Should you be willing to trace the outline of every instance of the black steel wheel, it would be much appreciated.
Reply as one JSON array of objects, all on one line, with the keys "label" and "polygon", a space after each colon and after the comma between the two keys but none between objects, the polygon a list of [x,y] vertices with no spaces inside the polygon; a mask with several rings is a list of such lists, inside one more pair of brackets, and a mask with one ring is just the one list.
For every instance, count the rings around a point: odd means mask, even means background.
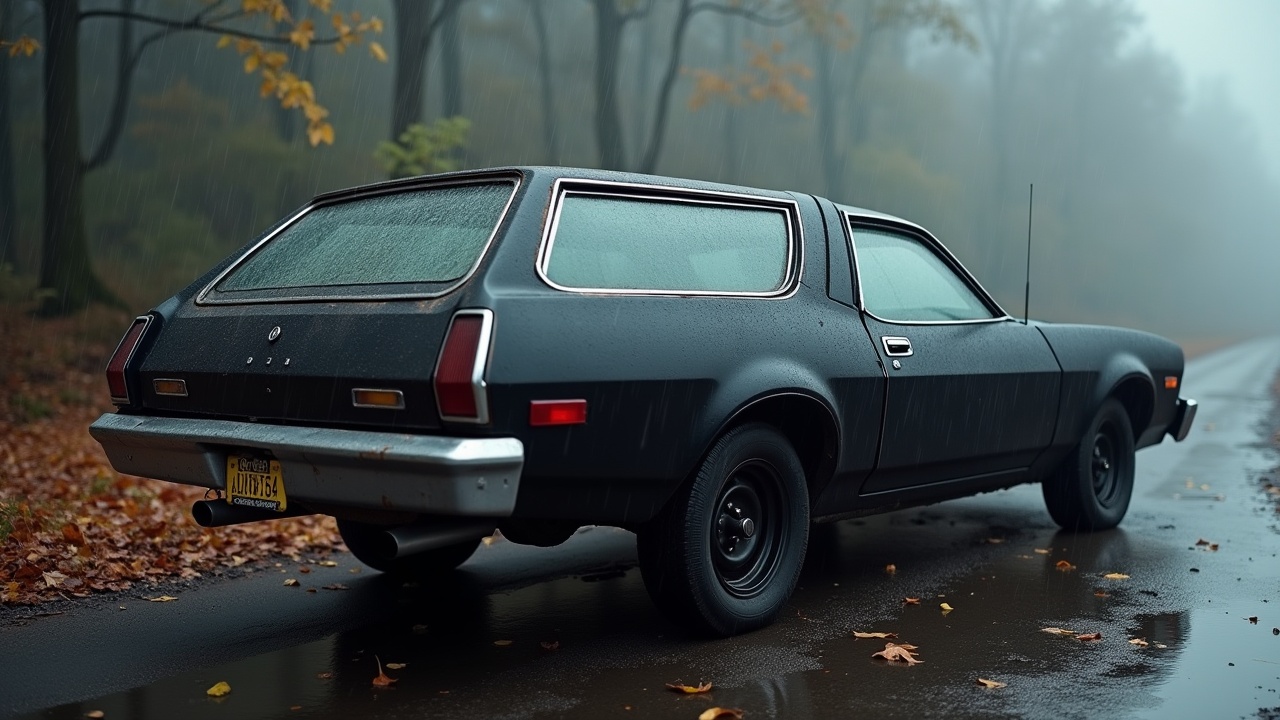
[{"label": "black steel wheel", "polygon": [[638,546],[641,569],[646,588],[660,609],[675,621],[701,633],[726,636],[755,629],[771,623],[787,602],[799,577],[806,548],[809,523],[808,495],[802,464],[787,439],[771,426],[751,423],[729,431],[717,441],[701,465],[695,478],[678,492],[658,518],[640,530]]},{"label": "black steel wheel", "polygon": [[339,519],[337,523],[340,534],[351,553],[362,563],[376,570],[397,576],[412,577],[436,575],[454,570],[473,554],[483,539],[479,537],[402,557],[391,557],[381,535],[388,529],[384,526]]},{"label": "black steel wheel", "polygon": [[1128,415],[1123,405],[1115,399],[1107,399],[1085,431],[1080,443],[1067,458],[1054,476],[1045,480],[1042,486],[1047,508],[1054,521],[1067,530],[1100,530],[1115,527],[1126,514],[1132,492],[1135,472],[1135,440]]}]

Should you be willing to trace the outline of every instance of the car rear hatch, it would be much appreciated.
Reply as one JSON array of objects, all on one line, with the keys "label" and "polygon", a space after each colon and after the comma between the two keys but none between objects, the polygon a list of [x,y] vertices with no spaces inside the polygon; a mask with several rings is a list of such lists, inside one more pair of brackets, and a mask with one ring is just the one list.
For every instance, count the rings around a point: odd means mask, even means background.
[{"label": "car rear hatch", "polygon": [[495,237],[514,195],[517,178],[488,176],[406,187],[372,188],[368,192],[320,198],[256,244],[163,321],[138,370],[138,398],[146,409],[176,414],[336,426],[372,426],[418,430],[439,428],[441,423],[431,379],[463,287],[475,273]]}]

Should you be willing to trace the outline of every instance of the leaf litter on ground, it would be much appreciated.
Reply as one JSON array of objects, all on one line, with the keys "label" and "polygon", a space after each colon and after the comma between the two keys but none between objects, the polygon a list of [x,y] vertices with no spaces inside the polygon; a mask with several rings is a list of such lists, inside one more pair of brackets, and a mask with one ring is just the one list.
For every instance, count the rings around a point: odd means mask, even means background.
[{"label": "leaf litter on ground", "polygon": [[885,644],[885,648],[879,652],[873,653],[872,658],[881,658],[890,662],[901,662],[911,665],[920,664],[925,662],[916,658],[912,653],[918,649],[916,646],[904,643],[900,644],[890,642]]}]

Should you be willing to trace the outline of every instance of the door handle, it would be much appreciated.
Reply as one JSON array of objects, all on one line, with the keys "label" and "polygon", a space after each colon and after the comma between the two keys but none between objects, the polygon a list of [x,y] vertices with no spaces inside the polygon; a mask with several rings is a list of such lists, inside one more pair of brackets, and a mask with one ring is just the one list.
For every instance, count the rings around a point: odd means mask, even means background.
[{"label": "door handle", "polygon": [[891,336],[883,336],[882,342],[886,355],[892,357],[906,357],[914,355],[911,343],[909,339],[905,337]]}]

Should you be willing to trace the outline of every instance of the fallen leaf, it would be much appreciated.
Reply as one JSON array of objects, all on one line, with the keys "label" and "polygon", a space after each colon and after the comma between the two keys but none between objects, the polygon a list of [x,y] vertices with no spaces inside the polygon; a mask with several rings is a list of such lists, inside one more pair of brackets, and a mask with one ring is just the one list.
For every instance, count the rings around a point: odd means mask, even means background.
[{"label": "fallen leaf", "polygon": [[1251,616],[1247,618],[1248,622],[1255,625],[1259,622],[1257,616]]},{"label": "fallen leaf", "polygon": [[1140,647],[1147,647],[1149,644],[1145,639],[1141,638],[1134,638],[1127,641],[1131,644]]},{"label": "fallen leaf", "polygon": [[284,581],[283,584],[285,586],[292,587],[296,587],[300,585],[299,581],[297,579],[289,578]]},{"label": "fallen leaf", "polygon": [[390,662],[385,665],[386,669],[399,670],[407,667],[407,663]]},{"label": "fallen leaf", "polygon": [[1207,540],[1203,538],[1201,538],[1196,541],[1195,546],[1206,546],[1211,544],[1211,541]]},{"label": "fallen leaf", "polygon": [[1077,640],[1084,641],[1094,641],[1101,640],[1102,636],[1100,632],[1094,632],[1096,633],[1083,634],[1079,634],[1075,636]]},{"label": "fallen leaf", "polygon": [[889,632],[867,632],[855,631],[851,634],[856,638],[871,639],[871,638],[880,639],[893,639],[898,637],[897,633]]},{"label": "fallen leaf", "polygon": [[211,697],[223,697],[231,692],[231,687],[226,681],[221,681],[210,687],[206,692],[206,694]]},{"label": "fallen leaf", "polygon": [[907,644],[896,644],[891,642],[886,644],[885,648],[881,651],[872,654],[873,658],[879,657],[891,662],[904,662],[910,665],[919,664],[924,661],[916,659],[910,651],[918,649],[915,646]]},{"label": "fallen leaf", "polygon": [[66,575],[57,571],[47,571],[43,573],[43,579],[46,583],[46,587],[50,588],[59,586],[68,579]]},{"label": "fallen leaf", "polygon": [[1207,547],[1210,551],[1214,552],[1218,551],[1219,547],[1219,543],[1212,543]]},{"label": "fallen leaf", "polygon": [[554,641],[546,641],[540,642],[540,646],[544,649],[549,651],[553,651],[558,650],[560,646],[560,642],[558,640]]},{"label": "fallen leaf", "polygon": [[331,672],[321,672],[316,674],[316,678],[323,680],[328,680],[333,678],[334,674]]},{"label": "fallen leaf", "polygon": [[743,713],[742,709],[730,708],[713,707],[704,711],[698,716],[698,720],[741,720]]},{"label": "fallen leaf", "polygon": [[1040,630],[1046,633],[1063,636],[1073,636],[1077,635],[1076,631],[1055,627],[1047,627]]},{"label": "fallen leaf", "polygon": [[1038,554],[1047,555],[1051,553],[1051,549],[1034,548],[1034,552]]},{"label": "fallen leaf", "polygon": [[904,597],[903,600],[904,604],[911,605],[920,605],[920,598],[916,597]]},{"label": "fallen leaf", "polygon": [[1001,544],[1005,542],[1005,538],[996,538],[988,538],[987,541],[990,544]]},{"label": "fallen leaf", "polygon": [[157,597],[152,598],[144,597],[144,599],[150,602],[169,602],[176,601],[178,598],[171,596],[166,595],[162,595]]},{"label": "fallen leaf", "polygon": [[338,563],[336,561],[328,560],[321,560],[317,564],[324,567],[337,567]]},{"label": "fallen leaf", "polygon": [[85,713],[84,717],[88,718],[91,720],[101,720],[106,717],[104,711],[100,710],[93,710]]},{"label": "fallen leaf", "polygon": [[1110,597],[1110,593],[1100,589],[1094,591],[1094,596],[1101,598]]},{"label": "fallen leaf", "polygon": [[317,589],[315,587],[311,587],[306,589],[307,594],[308,593],[316,593]]},{"label": "fallen leaf", "polygon": [[1155,643],[1155,647],[1159,649],[1167,649],[1168,646],[1164,644],[1159,643]]},{"label": "fallen leaf", "polygon": [[1076,566],[1072,564],[1066,560],[1059,560],[1055,565],[1056,569],[1066,572],[1067,571],[1071,571],[1076,569]]},{"label": "fallen leaf", "polygon": [[497,640],[492,643],[496,646],[503,647],[510,646],[514,642],[511,640]]},{"label": "fallen leaf", "polygon": [[700,694],[708,692],[712,689],[712,683],[708,682],[699,684],[696,686],[685,685],[678,681],[675,683],[667,683],[665,687],[677,693],[690,694]]},{"label": "fallen leaf", "polygon": [[887,564],[884,569],[884,572],[891,575],[896,573],[896,565],[892,564]]},{"label": "fallen leaf", "polygon": [[1007,683],[981,678],[977,678],[977,684],[986,688],[1002,688],[1007,687]]},{"label": "fallen leaf", "polygon": [[1123,580],[1130,579],[1130,576],[1126,574],[1115,572],[1109,573],[1102,576],[1106,579],[1115,580]]},{"label": "fallen leaf", "polygon": [[333,583],[329,585],[323,586],[323,589],[339,591],[349,589],[348,587],[340,583]]},{"label": "fallen leaf", "polygon": [[297,711],[301,710],[303,706],[299,705],[294,705],[289,707],[290,711]]},{"label": "fallen leaf", "polygon": [[302,573],[303,574],[307,574],[311,572],[310,568],[306,566],[303,566],[298,568],[298,572]]},{"label": "fallen leaf", "polygon": [[949,613],[955,609],[946,602],[942,602],[939,607],[945,613]]},{"label": "fallen leaf", "polygon": [[399,680],[387,676],[383,671],[379,658],[375,655],[375,660],[378,667],[378,673],[372,681],[372,686],[382,688],[389,687]]}]

